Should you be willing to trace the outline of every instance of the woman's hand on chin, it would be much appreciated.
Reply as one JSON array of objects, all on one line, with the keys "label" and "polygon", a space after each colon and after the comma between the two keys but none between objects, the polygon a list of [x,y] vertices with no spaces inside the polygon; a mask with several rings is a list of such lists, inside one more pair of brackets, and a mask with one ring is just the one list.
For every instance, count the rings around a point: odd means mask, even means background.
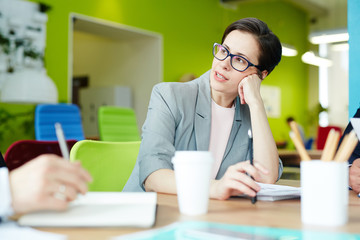
[{"label": "woman's hand on chin", "polygon": [[263,81],[259,78],[258,74],[252,74],[247,76],[241,80],[238,86],[238,92],[241,100],[241,104],[248,104],[249,106],[260,101],[258,100],[261,100],[260,89],[261,81]]}]

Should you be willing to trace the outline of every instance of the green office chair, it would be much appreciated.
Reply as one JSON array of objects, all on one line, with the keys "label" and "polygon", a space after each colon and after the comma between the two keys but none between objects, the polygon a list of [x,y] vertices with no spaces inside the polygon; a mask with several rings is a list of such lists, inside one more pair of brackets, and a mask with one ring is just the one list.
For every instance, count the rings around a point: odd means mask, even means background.
[{"label": "green office chair", "polygon": [[119,142],[128,141],[139,141],[140,137],[136,120],[136,116],[134,110],[130,108],[126,108],[114,106],[101,106],[98,111],[99,134],[102,141],[115,141]]},{"label": "green office chair", "polygon": [[82,166],[89,171],[93,179],[93,182],[89,184],[89,191],[122,191],[122,190],[131,174],[135,164],[139,150],[140,145],[140,141],[126,142],[109,142],[89,140],[83,140],[77,142],[72,148],[70,154],[70,160],[73,161],[77,160],[81,162]]}]

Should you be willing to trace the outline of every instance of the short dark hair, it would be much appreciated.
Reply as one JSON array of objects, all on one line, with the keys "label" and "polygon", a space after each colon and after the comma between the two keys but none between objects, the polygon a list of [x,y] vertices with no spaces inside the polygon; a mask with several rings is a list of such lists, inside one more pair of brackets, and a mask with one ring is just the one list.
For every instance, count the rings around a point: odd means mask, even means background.
[{"label": "short dark hair", "polygon": [[277,66],[281,59],[282,51],[282,47],[279,39],[268,27],[266,23],[256,18],[244,18],[234,22],[228,26],[224,32],[222,39],[222,44],[230,32],[237,30],[250,33],[257,39],[260,49],[259,63],[260,71],[267,70],[268,74]]},{"label": "short dark hair", "polygon": [[294,118],[290,116],[291,117],[289,117],[285,120],[289,123],[295,120]]}]

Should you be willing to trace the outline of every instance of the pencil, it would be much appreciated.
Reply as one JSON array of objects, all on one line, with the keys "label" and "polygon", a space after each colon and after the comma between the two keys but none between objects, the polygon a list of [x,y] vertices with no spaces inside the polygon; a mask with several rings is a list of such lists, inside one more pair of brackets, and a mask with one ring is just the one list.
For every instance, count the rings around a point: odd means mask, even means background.
[{"label": "pencil", "polygon": [[296,138],[298,138],[299,141],[302,142],[304,141],[302,140],[301,136],[297,123],[294,121],[292,121],[289,123],[291,128],[294,133]]},{"label": "pencil", "polygon": [[352,153],[356,146],[359,140],[358,139],[354,130],[353,129],[350,133],[345,136],[340,146],[338,151],[335,156],[334,160],[337,162],[346,162]]},{"label": "pencil", "polygon": [[349,134],[348,134],[344,136],[343,140],[340,145],[335,155],[334,160],[335,161],[339,161],[339,157],[341,153],[342,155],[343,150],[345,147],[347,140],[348,142]]},{"label": "pencil", "polygon": [[294,144],[296,148],[299,153],[301,160],[306,161],[312,160],[311,159],[306,150],[304,146],[304,145],[300,139],[295,136],[294,132],[291,132],[290,135],[291,138],[294,143]]},{"label": "pencil", "polygon": [[64,158],[68,160],[70,159],[69,154],[69,153],[66,141],[64,135],[63,130],[61,124],[57,122],[55,125],[56,134],[59,144],[61,152],[61,153],[63,157]]},{"label": "pencil", "polygon": [[339,139],[339,132],[338,132],[333,129],[331,129],[327,137],[327,138],[323,152],[320,160],[325,161],[331,161],[334,159],[334,155],[336,151],[337,146]]},{"label": "pencil", "polygon": [[[248,131],[249,140],[249,144],[250,158],[250,164],[253,165],[253,141],[252,132],[250,128]],[[255,197],[251,197],[251,200],[252,204],[255,204],[257,200],[257,196],[255,194]]]}]

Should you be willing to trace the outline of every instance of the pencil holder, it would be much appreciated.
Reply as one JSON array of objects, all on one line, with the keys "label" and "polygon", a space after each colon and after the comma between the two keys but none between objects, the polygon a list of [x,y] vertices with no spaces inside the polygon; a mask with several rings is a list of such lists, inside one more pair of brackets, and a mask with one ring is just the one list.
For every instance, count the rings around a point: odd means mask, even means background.
[{"label": "pencil holder", "polygon": [[349,176],[348,173],[348,163],[344,162],[337,162],[331,161],[327,162],[318,160],[302,161],[301,164],[301,219],[304,224],[331,226],[339,226],[345,224],[348,220],[348,194],[349,196],[348,181]]}]

